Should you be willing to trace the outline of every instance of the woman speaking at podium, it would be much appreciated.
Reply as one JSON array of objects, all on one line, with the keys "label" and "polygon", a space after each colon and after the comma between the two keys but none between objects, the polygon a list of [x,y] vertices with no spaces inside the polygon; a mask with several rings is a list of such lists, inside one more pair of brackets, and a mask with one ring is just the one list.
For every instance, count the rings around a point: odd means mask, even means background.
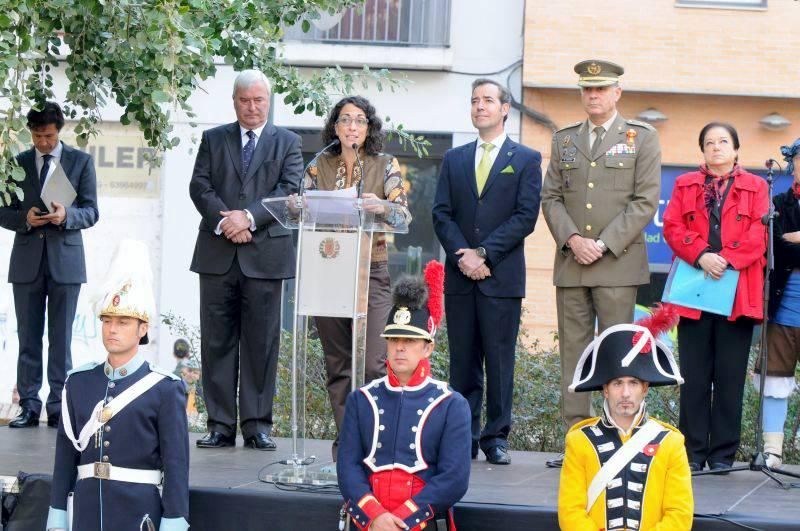
[{"label": "woman speaking at podium", "polygon": [[[387,200],[407,208],[407,199],[398,162],[393,156],[382,152],[384,137],[381,120],[377,115],[374,107],[365,97],[351,96],[342,99],[332,108],[322,132],[323,145],[334,143],[309,166],[304,177],[304,189],[309,190],[339,190],[355,187],[363,199]],[[384,376],[386,372],[385,363],[387,350],[386,341],[381,335],[392,305],[386,237],[383,233],[374,233],[371,255],[366,336],[365,382]],[[324,352],[327,375],[326,384],[338,432],[342,425],[346,399],[351,389],[352,320],[348,318],[330,317],[314,317]],[[335,461],[338,447],[338,435],[332,450]],[[406,219],[410,223],[410,214],[406,213]]]},{"label": "woman speaking at podium", "polygon": [[699,145],[705,160],[698,170],[678,176],[664,216],[663,236],[677,258],[703,271],[706,276],[718,281],[723,275],[739,273],[730,316],[679,305],[678,341],[681,373],[686,379],[680,393],[680,414],[679,427],[685,438],[690,468],[694,471],[702,470],[707,463],[711,470],[723,470],[731,467],[740,442],[742,397],[754,324],[762,319],[765,254],[765,228],[760,219],[768,210],[768,189],[764,180],[743,170],[738,164],[739,139],[736,130],[729,124],[713,122],[704,126],[699,135]]}]

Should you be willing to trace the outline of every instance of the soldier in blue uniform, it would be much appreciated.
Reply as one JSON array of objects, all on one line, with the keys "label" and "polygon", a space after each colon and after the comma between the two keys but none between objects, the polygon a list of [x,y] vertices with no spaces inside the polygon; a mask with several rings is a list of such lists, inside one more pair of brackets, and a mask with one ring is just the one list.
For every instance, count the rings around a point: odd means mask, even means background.
[{"label": "soldier in blue uniform", "polygon": [[434,336],[441,314],[443,272],[441,264],[433,261],[426,269],[426,278],[433,280],[430,292],[420,279],[408,278],[401,280],[394,289],[394,305],[383,334],[388,343],[388,374],[351,393],[347,400],[337,464],[339,486],[346,502],[345,513],[358,528],[373,531],[418,530],[424,527],[437,530],[455,529],[451,507],[467,492],[471,460],[471,414],[466,400],[446,384],[431,377],[429,359],[434,347]]},{"label": "soldier in blue uniform", "polygon": [[102,339],[108,354],[105,363],[90,363],[71,371],[62,394],[62,416],[58,431],[50,508],[46,529],[50,531],[72,530],[79,531],[185,531],[188,527],[189,496],[188,489],[189,454],[185,388],[183,382],[171,373],[146,362],[137,346],[148,343],[148,323],[156,315],[151,287],[148,250],[144,243],[127,241],[121,245],[112,266],[110,279],[96,309],[102,322]]}]

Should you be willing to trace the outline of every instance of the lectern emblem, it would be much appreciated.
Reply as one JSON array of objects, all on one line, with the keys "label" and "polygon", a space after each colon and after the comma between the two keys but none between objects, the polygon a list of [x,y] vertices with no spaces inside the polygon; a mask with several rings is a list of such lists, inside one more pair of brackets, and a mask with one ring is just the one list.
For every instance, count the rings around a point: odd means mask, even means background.
[{"label": "lectern emblem", "polygon": [[407,307],[399,307],[395,313],[393,318],[394,324],[405,325],[409,323],[411,319],[411,314]]},{"label": "lectern emblem", "polygon": [[340,251],[340,244],[334,237],[329,237],[324,239],[320,242],[319,249],[320,255],[325,259],[333,259],[337,257]]}]

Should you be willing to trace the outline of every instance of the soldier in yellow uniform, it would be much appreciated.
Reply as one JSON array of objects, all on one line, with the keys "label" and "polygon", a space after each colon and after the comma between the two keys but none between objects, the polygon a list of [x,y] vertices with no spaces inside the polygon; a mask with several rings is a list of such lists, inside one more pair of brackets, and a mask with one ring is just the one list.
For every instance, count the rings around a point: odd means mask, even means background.
[{"label": "soldier in yellow uniform", "polygon": [[571,392],[602,390],[605,399],[602,416],[587,419],[573,426],[566,436],[566,452],[560,479],[558,511],[561,530],[576,531],[620,530],[675,531],[691,529],[693,518],[693,502],[691,476],[683,437],[677,429],[647,415],[645,397],[650,386],[679,385],[683,382],[671,352],[647,328],[634,324],[621,324],[610,327],[586,348],[578,363],[572,383],[569,388]]},{"label": "soldier in yellow uniform", "polygon": [[661,152],[657,133],[649,124],[624,118],[617,112],[616,105],[623,92],[618,81],[624,71],[623,67],[607,61],[587,60],[575,65],[581,100],[587,119],[570,125],[554,133],[549,164],[542,190],[542,212],[556,243],[553,278],[556,289],[562,384],[562,416],[568,428],[591,416],[589,395],[569,395],[567,388],[580,353],[593,338],[596,320],[601,331],[612,325],[632,322],[638,285],[649,283],[648,259],[642,232],[654,215],[658,205],[661,177]]}]

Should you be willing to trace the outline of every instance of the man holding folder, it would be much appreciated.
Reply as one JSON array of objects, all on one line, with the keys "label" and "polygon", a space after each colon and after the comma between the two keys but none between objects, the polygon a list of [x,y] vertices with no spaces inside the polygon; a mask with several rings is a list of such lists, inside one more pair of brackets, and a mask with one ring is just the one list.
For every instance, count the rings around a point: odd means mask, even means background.
[{"label": "man holding folder", "polygon": [[[16,233],[9,266],[9,280],[12,284],[18,329],[19,355],[17,366],[17,384],[22,412],[8,424],[14,429],[38,425],[43,402],[39,396],[42,380],[42,343],[46,309],[48,320],[48,378],[50,390],[46,403],[48,426],[57,427],[60,415],[60,399],[67,371],[71,369],[71,332],[81,284],[86,282],[85,259],[81,231],[94,225],[99,217],[96,195],[96,176],[91,156],[68,146],[59,140],[59,134],[64,124],[64,116],[58,103],[46,102],[39,108],[30,110],[27,116],[34,146],[18,155],[16,161],[25,171],[25,179],[18,184],[25,195],[0,208],[0,226]],[[58,178],[62,171],[75,193],[75,200],[61,203],[50,193],[50,204],[44,204],[42,192],[48,178]],[[67,185],[48,188],[72,191]]]}]

